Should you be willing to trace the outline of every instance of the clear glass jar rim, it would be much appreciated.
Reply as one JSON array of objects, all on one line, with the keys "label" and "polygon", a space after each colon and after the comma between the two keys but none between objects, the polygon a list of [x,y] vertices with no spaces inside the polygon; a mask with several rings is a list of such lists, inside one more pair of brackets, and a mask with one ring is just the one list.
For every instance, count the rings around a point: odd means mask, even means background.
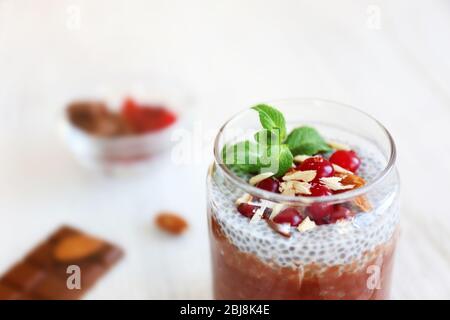
[{"label": "clear glass jar rim", "polygon": [[246,192],[259,198],[275,202],[295,204],[306,204],[314,202],[340,202],[347,201],[365,194],[371,190],[385,178],[393,170],[396,159],[396,148],[394,140],[388,130],[376,119],[367,113],[355,107],[335,101],[319,98],[297,98],[295,99],[288,99],[276,100],[265,102],[270,105],[277,105],[277,103],[296,103],[322,103],[335,104],[360,114],[372,120],[382,131],[385,134],[390,146],[390,153],[386,167],[371,181],[362,187],[345,192],[328,196],[311,197],[299,196],[287,196],[263,190],[251,185],[246,181],[235,174],[221,161],[221,150],[219,150],[219,140],[227,125],[249,109],[240,111],[227,120],[221,128],[216,136],[214,143],[214,154],[215,162],[230,180],[235,185]]}]

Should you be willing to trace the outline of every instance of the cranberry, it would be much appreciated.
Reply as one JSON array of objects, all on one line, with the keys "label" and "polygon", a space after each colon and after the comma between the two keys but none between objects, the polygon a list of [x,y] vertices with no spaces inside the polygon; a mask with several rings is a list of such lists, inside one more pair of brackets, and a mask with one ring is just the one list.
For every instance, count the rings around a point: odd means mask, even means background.
[{"label": "cranberry", "polygon": [[279,193],[279,189],[280,183],[276,178],[271,178],[273,177],[262,180],[255,186],[257,187],[264,190],[271,192]]},{"label": "cranberry", "polygon": [[313,182],[310,188],[311,195],[309,196],[325,196],[332,195],[332,191],[326,186],[322,184],[315,182]]},{"label": "cranberry", "polygon": [[249,218],[251,218],[259,207],[246,203],[242,203],[238,205],[237,210],[243,215]]},{"label": "cranberry", "polygon": [[330,214],[329,221],[330,223],[334,223],[341,219],[343,219],[347,218],[351,216],[351,211],[347,208],[341,205],[335,205],[334,208],[333,212]]},{"label": "cranberry", "polygon": [[340,150],[338,150],[332,154],[329,161],[347,170],[354,172],[358,169],[361,163],[361,161],[357,155],[354,151]]},{"label": "cranberry", "polygon": [[273,221],[277,223],[290,223],[292,227],[293,226],[295,227],[299,225],[303,220],[304,219],[300,214],[298,210],[294,208],[286,208],[273,218]]},{"label": "cranberry", "polygon": [[316,156],[307,159],[300,164],[297,168],[302,171],[311,170],[315,170],[316,172],[316,176],[313,181],[319,181],[320,178],[325,177],[329,177],[333,175],[334,174],[334,170],[331,163],[327,160],[320,156]]},{"label": "cranberry", "polygon": [[333,205],[326,203],[312,203],[308,208],[308,215],[317,225],[327,224],[330,216],[333,212]]}]

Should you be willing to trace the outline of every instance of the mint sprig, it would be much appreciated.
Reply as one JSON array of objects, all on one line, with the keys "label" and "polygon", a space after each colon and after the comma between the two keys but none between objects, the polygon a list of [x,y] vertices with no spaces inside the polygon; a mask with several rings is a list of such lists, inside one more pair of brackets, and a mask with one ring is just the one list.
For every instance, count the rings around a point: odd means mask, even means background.
[{"label": "mint sprig", "polygon": [[251,108],[256,110],[259,114],[260,121],[263,128],[272,131],[279,136],[281,140],[284,140],[286,136],[286,124],[285,119],[282,113],[278,110],[268,105],[264,104],[259,104]]},{"label": "mint sprig", "polygon": [[287,137],[286,142],[294,156],[299,154],[306,155],[313,155],[318,153],[327,152],[331,150],[331,149],[316,129],[307,126],[303,126],[293,130]]},{"label": "mint sprig", "polygon": [[293,165],[293,157],[298,154],[313,155],[318,153],[331,151],[331,149],[320,135],[314,128],[305,126],[294,129],[286,138],[286,122],[282,113],[278,110],[266,104],[260,104],[251,108],[258,112],[260,121],[263,128],[254,135],[255,142],[247,140],[242,141],[230,146],[224,146],[222,153],[222,161],[236,172],[242,172],[254,174],[265,172],[274,172],[277,177],[283,176]]}]

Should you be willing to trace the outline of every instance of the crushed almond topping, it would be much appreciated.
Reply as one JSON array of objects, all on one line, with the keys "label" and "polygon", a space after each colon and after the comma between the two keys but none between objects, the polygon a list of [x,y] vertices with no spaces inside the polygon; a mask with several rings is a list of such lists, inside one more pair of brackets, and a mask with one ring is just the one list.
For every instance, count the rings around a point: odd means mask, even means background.
[{"label": "crushed almond topping", "polygon": [[305,155],[298,155],[294,157],[294,161],[297,162],[301,163],[302,162],[311,157],[313,156]]},{"label": "crushed almond topping", "polygon": [[293,180],[293,181],[282,182],[280,185],[280,192],[284,195],[295,196],[293,195],[300,194],[307,194],[307,195],[311,194],[310,189],[311,185],[310,184],[306,182],[302,182]]},{"label": "crushed almond topping", "polygon": [[285,223],[279,224],[269,219],[270,220],[266,220],[268,225],[275,231],[285,237],[288,237],[288,239],[291,235],[291,226],[289,223]]},{"label": "crushed almond topping", "polygon": [[351,149],[348,145],[341,143],[340,143],[333,141],[328,141],[327,144],[333,149],[337,150],[341,150],[350,151]]},{"label": "crushed almond topping", "polygon": [[246,193],[244,194],[234,202],[236,203],[234,204],[239,205],[243,203],[247,203],[251,202],[252,198],[252,196],[250,194]]},{"label": "crushed almond topping", "polygon": [[287,206],[284,204],[279,204],[279,203],[275,205],[272,209],[271,215],[270,215],[269,219],[273,220],[273,218],[274,218]]},{"label": "crushed almond topping", "polygon": [[338,165],[334,164],[332,164],[333,168],[336,173],[349,174],[353,174],[352,172],[343,168]]},{"label": "crushed almond topping", "polygon": [[282,179],[285,181],[298,180],[306,182],[309,182],[313,180],[316,176],[316,170],[307,170],[305,171],[294,171],[286,174]]},{"label": "crushed almond topping", "polygon": [[270,172],[265,172],[252,177],[253,178],[250,178],[249,182],[251,185],[255,185],[264,180],[274,175],[274,173]]},{"label": "crushed almond topping", "polygon": [[313,221],[308,217],[307,217],[297,226],[298,231],[302,232],[310,230],[315,228],[316,226],[315,222]]},{"label": "crushed almond topping", "polygon": [[320,178],[320,181],[326,186],[330,189],[334,191],[340,190],[344,190],[353,189],[354,187],[354,185],[344,185],[341,183],[342,177],[322,177],[324,178]]}]

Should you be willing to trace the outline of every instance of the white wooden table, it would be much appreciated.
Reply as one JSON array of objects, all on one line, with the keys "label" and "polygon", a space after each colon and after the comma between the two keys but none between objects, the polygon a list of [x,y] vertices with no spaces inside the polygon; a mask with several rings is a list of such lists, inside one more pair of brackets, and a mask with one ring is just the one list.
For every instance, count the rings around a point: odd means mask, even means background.
[{"label": "white wooden table", "polygon": [[[197,100],[196,124],[208,138],[233,113],[260,100],[307,96],[322,97],[358,106],[376,117],[388,127],[396,139],[399,153],[398,164],[402,180],[402,236],[398,251],[392,297],[401,299],[450,298],[450,221],[449,217],[450,165],[450,2],[445,0],[421,1],[391,0],[355,1],[188,1],[64,1],[0,0],[0,271],[4,271],[40,239],[61,223],[66,222],[120,243],[128,253],[126,259],[89,294],[87,298],[120,298],[153,299],[210,298],[210,269],[205,213],[205,175],[207,163],[211,160],[211,140],[206,138],[195,153],[208,155],[193,159],[189,165],[175,166],[168,155],[154,162],[145,176],[107,177],[84,171],[71,157],[57,133],[57,115],[61,107],[55,95],[70,89],[69,84],[112,70],[124,71],[150,69],[174,75],[188,83]],[[160,234],[152,225],[153,214],[160,209],[179,211],[189,219],[192,228],[184,237],[175,239]]]}]

